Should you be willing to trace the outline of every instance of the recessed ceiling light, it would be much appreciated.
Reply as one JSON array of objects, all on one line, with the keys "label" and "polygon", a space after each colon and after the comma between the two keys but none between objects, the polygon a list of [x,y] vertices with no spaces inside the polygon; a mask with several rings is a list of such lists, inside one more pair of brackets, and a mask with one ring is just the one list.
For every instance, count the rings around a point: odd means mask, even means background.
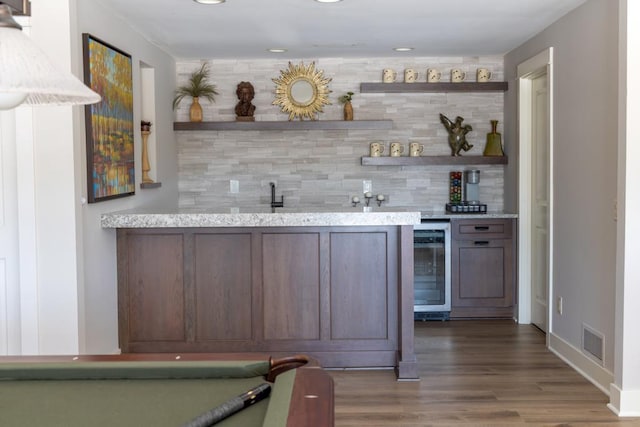
[{"label": "recessed ceiling light", "polygon": [[412,51],[415,48],[409,47],[397,47],[393,50],[400,52]]},{"label": "recessed ceiling light", "polygon": [[196,2],[202,4],[218,4],[223,3],[227,0],[193,0]]},{"label": "recessed ceiling light", "polygon": [[282,53],[287,51],[287,49],[281,48],[271,48],[266,50],[270,51],[268,52],[277,53]]},{"label": "recessed ceiling light", "polygon": [[324,3],[334,3],[342,1],[343,0],[316,0],[317,2]]}]

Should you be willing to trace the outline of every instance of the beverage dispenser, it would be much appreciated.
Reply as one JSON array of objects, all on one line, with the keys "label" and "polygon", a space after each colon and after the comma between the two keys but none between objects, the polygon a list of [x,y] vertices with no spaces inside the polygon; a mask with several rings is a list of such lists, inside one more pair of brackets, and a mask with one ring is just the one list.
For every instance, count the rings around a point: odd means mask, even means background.
[{"label": "beverage dispenser", "polygon": [[480,193],[479,189],[480,177],[480,170],[474,169],[473,170],[457,171],[451,171],[449,174],[449,201],[445,207],[447,213],[487,213],[487,205],[480,202]]},{"label": "beverage dispenser", "polygon": [[464,173],[464,200],[467,204],[472,205],[476,205],[480,204],[479,198],[479,194],[480,170],[466,170]]}]

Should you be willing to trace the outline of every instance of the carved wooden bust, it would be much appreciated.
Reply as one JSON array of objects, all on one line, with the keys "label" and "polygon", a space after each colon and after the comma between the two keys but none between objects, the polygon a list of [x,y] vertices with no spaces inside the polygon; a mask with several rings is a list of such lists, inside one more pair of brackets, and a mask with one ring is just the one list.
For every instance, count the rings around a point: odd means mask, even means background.
[{"label": "carved wooden bust", "polygon": [[236,93],[239,100],[235,108],[236,119],[240,121],[254,121],[255,106],[251,102],[256,94],[251,82],[243,82],[238,83]]}]

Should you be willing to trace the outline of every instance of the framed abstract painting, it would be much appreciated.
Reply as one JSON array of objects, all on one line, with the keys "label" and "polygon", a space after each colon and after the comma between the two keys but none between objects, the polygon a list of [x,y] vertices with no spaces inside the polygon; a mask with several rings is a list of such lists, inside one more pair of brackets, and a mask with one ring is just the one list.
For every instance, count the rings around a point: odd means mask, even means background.
[{"label": "framed abstract painting", "polygon": [[84,74],[85,84],[102,96],[102,100],[98,103],[85,106],[85,113],[88,197],[89,204],[135,194],[134,130],[133,119],[133,103],[132,60],[130,55],[86,33],[83,34]]}]

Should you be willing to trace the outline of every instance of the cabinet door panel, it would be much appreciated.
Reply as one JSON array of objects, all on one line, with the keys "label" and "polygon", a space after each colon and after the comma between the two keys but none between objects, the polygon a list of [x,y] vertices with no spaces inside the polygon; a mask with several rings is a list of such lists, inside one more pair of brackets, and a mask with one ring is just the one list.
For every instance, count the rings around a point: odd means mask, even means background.
[{"label": "cabinet door panel", "polygon": [[464,267],[460,269],[460,280],[459,299],[462,300],[469,298],[504,298],[504,274],[503,276],[504,251],[502,247],[490,247],[478,248],[473,246],[471,247],[462,247],[459,251],[462,266]]},{"label": "cabinet door panel", "polygon": [[331,233],[331,269],[331,339],[388,339],[388,315],[387,246],[387,233]]},{"label": "cabinet door panel", "polygon": [[252,283],[251,234],[200,234],[194,236],[195,253],[194,266],[196,316],[196,341],[219,340],[250,340],[252,336]]},{"label": "cabinet door panel", "polygon": [[288,340],[295,339],[318,340],[320,335],[320,238],[318,233],[265,233],[262,238],[263,250],[263,296],[264,304],[263,333],[265,340]]},{"label": "cabinet door panel", "polygon": [[512,219],[490,218],[484,219],[470,218],[452,220],[452,249],[451,254],[452,272],[451,277],[452,301],[451,318],[491,317],[512,318],[514,313],[514,297],[516,284],[515,275],[515,253],[516,221]]},{"label": "cabinet door panel", "polygon": [[511,261],[512,241],[506,239],[502,240],[476,241],[452,241],[452,307],[509,307],[513,305],[513,286]]},{"label": "cabinet door panel", "polygon": [[129,337],[132,342],[151,341],[185,341],[183,267],[183,235],[130,235],[127,241],[127,266],[127,281],[130,291],[128,295],[128,321]]}]

